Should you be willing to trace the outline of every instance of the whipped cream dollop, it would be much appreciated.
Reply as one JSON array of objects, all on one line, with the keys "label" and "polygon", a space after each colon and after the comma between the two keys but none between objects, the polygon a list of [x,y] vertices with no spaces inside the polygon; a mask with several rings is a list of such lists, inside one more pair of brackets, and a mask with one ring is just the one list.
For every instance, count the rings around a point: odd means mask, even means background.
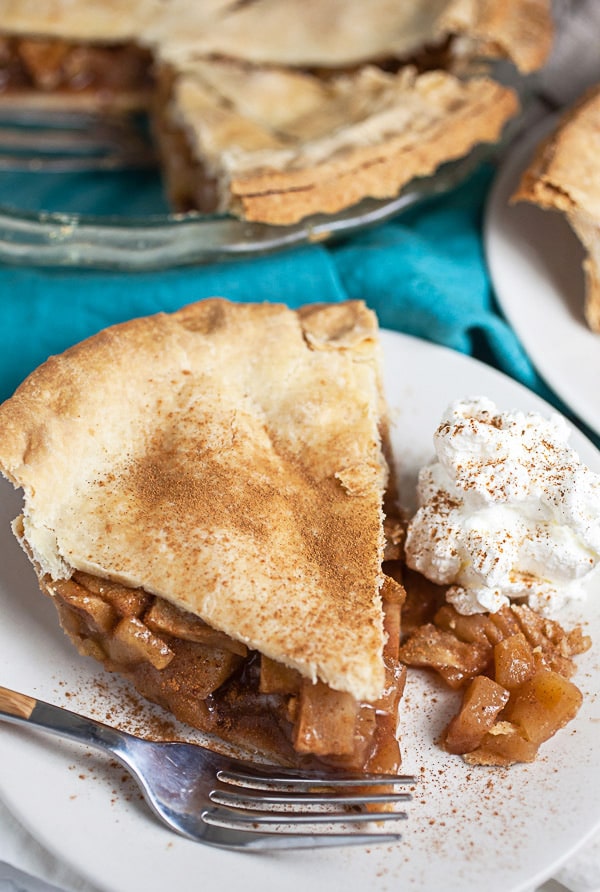
[{"label": "whipped cream dollop", "polygon": [[495,612],[514,599],[523,602],[547,616],[572,599],[583,597],[582,581],[597,567],[600,559],[600,476],[585,466],[568,443],[570,431],[562,417],[556,414],[547,419],[537,413],[501,412],[491,400],[479,397],[455,402],[447,410],[434,436],[436,460],[421,470],[418,482],[418,510],[408,526],[406,553],[407,564],[435,583],[450,586],[446,598],[461,613]]}]

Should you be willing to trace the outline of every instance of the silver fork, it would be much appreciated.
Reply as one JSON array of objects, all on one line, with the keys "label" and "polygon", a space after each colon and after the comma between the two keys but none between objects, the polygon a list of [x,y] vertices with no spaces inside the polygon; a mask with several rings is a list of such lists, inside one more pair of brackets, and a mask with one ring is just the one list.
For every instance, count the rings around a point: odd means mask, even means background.
[{"label": "silver fork", "polygon": [[[311,772],[239,761],[190,743],[148,741],[62,708],[0,686],[0,719],[19,724],[27,724],[107,752],[125,766],[138,783],[151,810],[171,829],[190,839],[226,849],[259,850],[387,843],[400,840],[400,833],[374,829],[356,829],[366,822],[396,822],[406,819],[406,813],[390,807],[412,798],[406,790],[388,789],[413,783],[413,777],[392,775],[355,775]],[[364,787],[382,788],[382,792],[355,791]],[[377,805],[386,806],[390,810],[371,811]]]},{"label": "silver fork", "polygon": [[156,153],[149,136],[147,121],[141,115],[102,115],[93,112],[49,110],[24,107],[3,107],[0,103],[0,171],[37,171],[72,172],[79,171],[135,169],[157,166]]}]

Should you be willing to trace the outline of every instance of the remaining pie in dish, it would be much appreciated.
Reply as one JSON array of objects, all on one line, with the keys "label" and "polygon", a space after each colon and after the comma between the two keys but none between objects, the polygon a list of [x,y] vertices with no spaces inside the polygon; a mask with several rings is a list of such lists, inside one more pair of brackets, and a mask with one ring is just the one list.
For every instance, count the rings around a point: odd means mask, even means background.
[{"label": "remaining pie in dish", "polygon": [[360,770],[396,770],[400,764],[395,722],[405,674],[397,659],[403,587],[383,575],[385,507],[393,498],[375,316],[361,302],[308,306],[295,312],[277,304],[242,305],[212,298],[169,315],[161,314],[112,327],[41,365],[0,408],[0,469],[24,494],[24,509],[14,529],[34,564],[42,589],[54,599],[63,627],[79,649],[130,679],[140,692],[188,724],[287,761],[313,756]]},{"label": "remaining pie in dish", "polygon": [[546,208],[561,211],[581,241],[587,254],[584,264],[586,279],[585,316],[590,329],[600,333],[600,87],[595,85],[575,105],[564,114],[552,132],[540,145],[522,178],[513,200],[527,200]]},{"label": "remaining pie in dish", "polygon": [[175,78],[162,114],[159,141],[163,144],[166,178],[172,204],[182,210],[194,209],[229,211],[249,220],[289,224],[316,213],[333,213],[366,197],[393,198],[412,178],[433,173],[443,162],[465,156],[477,143],[497,140],[505,123],[517,110],[516,96],[487,77],[463,81],[441,70],[419,74],[409,65],[393,75],[371,66],[327,79],[296,71],[251,66],[226,60],[198,60],[193,68]]},{"label": "remaining pie in dish", "polygon": [[315,213],[333,213],[366,197],[385,198],[396,195],[409,180],[433,173],[442,163],[465,156],[477,143],[494,142],[518,106],[514,92],[484,77],[469,79],[481,58],[508,57],[525,73],[539,67],[547,56],[553,35],[548,0],[428,0],[407,4],[378,0],[367,5],[356,0],[252,0],[242,3],[217,0],[195,4],[182,0],[136,0],[55,1],[43,9],[30,2],[0,0],[0,98],[3,103],[121,110],[150,109],[174,209],[228,212],[258,222],[288,225]]}]

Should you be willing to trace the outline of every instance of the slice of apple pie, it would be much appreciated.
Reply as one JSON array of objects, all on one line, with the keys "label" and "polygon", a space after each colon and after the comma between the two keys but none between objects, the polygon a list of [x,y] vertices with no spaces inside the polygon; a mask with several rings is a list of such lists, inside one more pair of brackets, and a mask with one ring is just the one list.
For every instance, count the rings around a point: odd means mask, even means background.
[{"label": "slice of apple pie", "polygon": [[13,527],[34,565],[42,588],[54,600],[64,629],[80,651],[128,677],[140,692],[192,726],[290,763],[309,756],[358,770],[396,770],[400,764],[395,722],[404,679],[398,656],[402,587],[383,576],[384,505],[392,493],[376,319],[361,302],[308,306],[296,312],[275,304],[242,305],[211,298],[175,312],[138,319],[106,330],[41,365],[0,408],[0,469],[24,494],[24,509]]},{"label": "slice of apple pie", "polygon": [[600,333],[600,165],[598,152],[600,140],[600,84],[588,90],[575,105],[564,113],[548,137],[541,142],[523,175],[513,200],[524,200],[538,204],[541,208],[562,212],[584,247],[586,254],[584,269],[586,278],[585,317],[590,329]]},{"label": "slice of apple pie", "polygon": [[160,120],[157,132],[171,204],[180,210],[227,211],[249,220],[284,225],[317,213],[334,213],[367,197],[390,198],[414,178],[429,175],[445,162],[464,157],[479,143],[495,142],[519,106],[514,92],[484,77],[463,81],[444,71],[419,72],[410,65],[393,74],[372,66],[327,78],[281,68],[255,66],[230,60],[197,59],[188,70],[163,73]]}]

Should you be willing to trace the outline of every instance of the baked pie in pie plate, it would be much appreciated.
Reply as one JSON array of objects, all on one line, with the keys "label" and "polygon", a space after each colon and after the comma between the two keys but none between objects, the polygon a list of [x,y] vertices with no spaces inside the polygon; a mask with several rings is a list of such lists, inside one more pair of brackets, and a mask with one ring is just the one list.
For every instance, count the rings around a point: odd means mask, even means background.
[{"label": "baked pie in pie plate", "polygon": [[[550,49],[552,32],[548,0],[505,0],[500,10],[483,1],[470,4],[449,0],[395,6],[380,0],[366,8],[358,2],[326,4],[262,0],[236,5],[217,1],[199,6],[179,2],[99,3],[83,6],[58,0],[46,16],[32,5],[3,0],[0,4],[0,109],[18,114],[92,111],[101,117],[137,110],[148,114],[172,215],[142,220],[6,212],[0,218],[2,259],[144,268],[212,260],[269,250],[349,232],[390,216],[432,191],[453,185],[474,163],[482,147],[496,144],[519,109],[517,91],[496,81],[490,73],[490,59],[510,58],[515,73],[525,74],[541,66]],[[124,179],[122,204],[130,212],[131,183]],[[12,182],[7,195],[19,192]]]}]

